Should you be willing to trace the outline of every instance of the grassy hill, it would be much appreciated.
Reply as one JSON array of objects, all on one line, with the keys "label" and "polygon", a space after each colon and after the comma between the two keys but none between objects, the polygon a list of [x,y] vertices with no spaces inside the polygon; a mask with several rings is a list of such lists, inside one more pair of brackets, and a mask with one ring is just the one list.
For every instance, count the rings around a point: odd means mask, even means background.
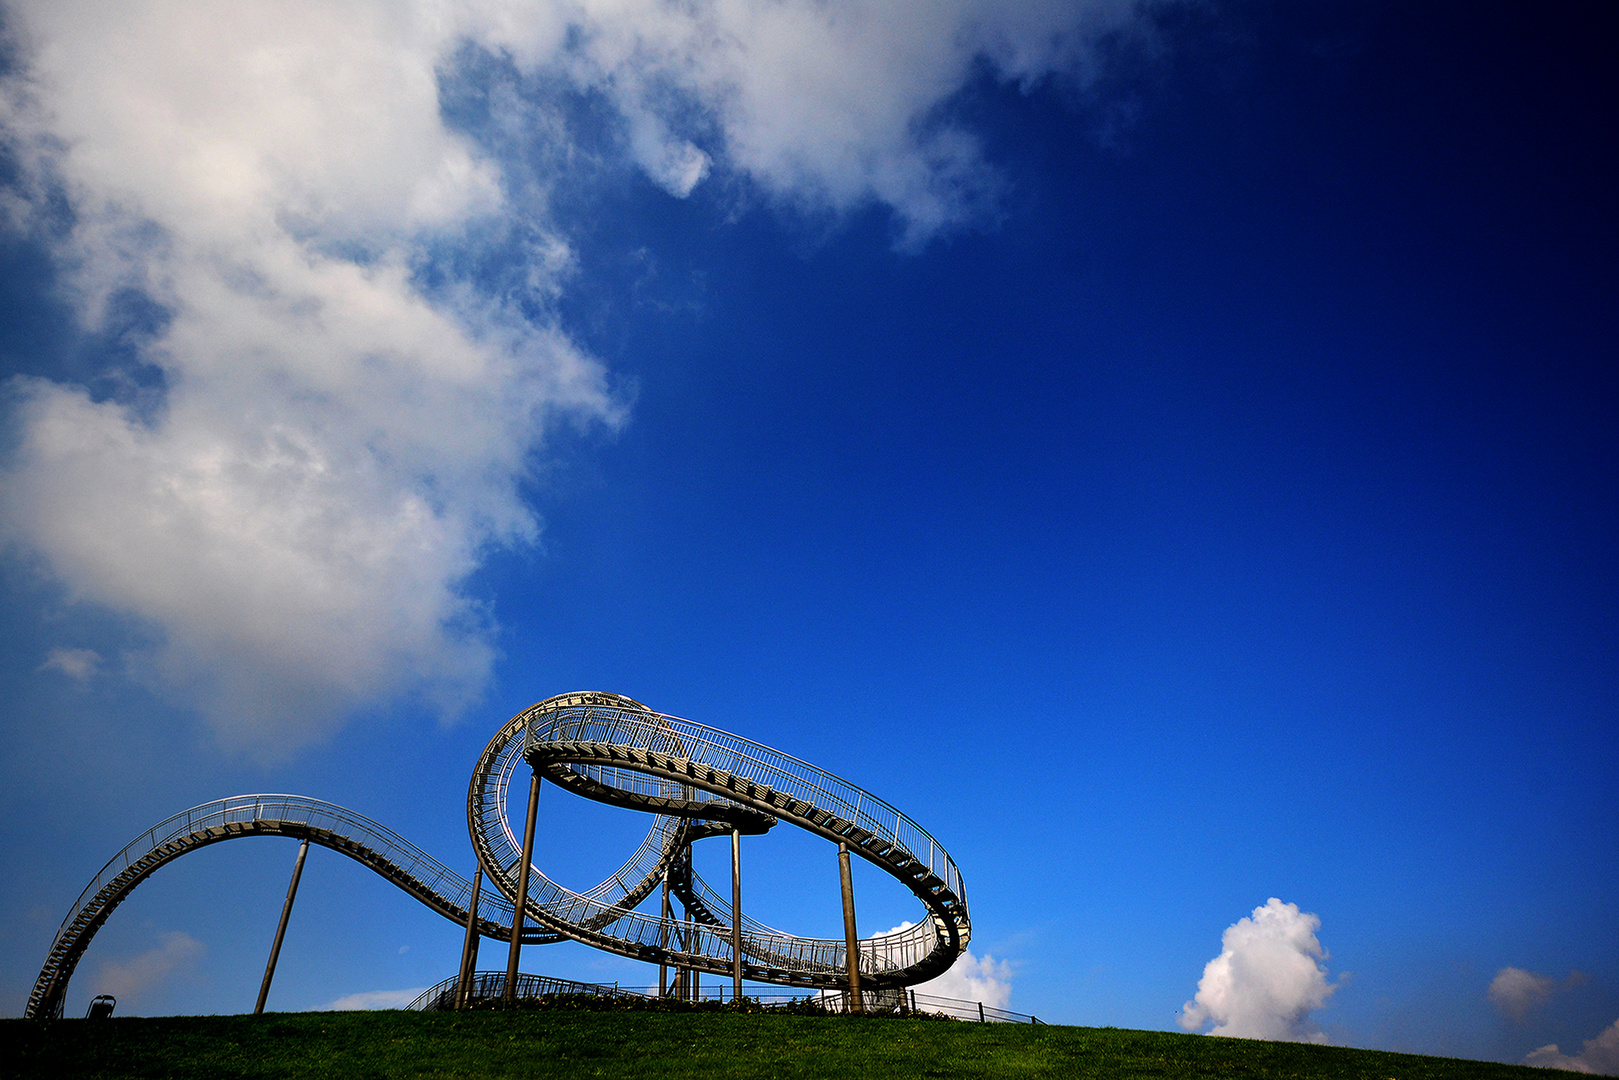
[{"label": "grassy hill", "polygon": [[812,1016],[535,1011],[433,1014],[391,1011],[58,1021],[0,1020],[0,1076],[57,1080],[67,1077],[280,1078],[499,1078],[596,1077],[656,1080],[667,1078],[851,1078],[982,1077],[987,1078],[1256,1077],[1367,1078],[1371,1080],[1561,1077],[1571,1075],[1508,1065],[1322,1046],[1211,1038],[1167,1032]]}]

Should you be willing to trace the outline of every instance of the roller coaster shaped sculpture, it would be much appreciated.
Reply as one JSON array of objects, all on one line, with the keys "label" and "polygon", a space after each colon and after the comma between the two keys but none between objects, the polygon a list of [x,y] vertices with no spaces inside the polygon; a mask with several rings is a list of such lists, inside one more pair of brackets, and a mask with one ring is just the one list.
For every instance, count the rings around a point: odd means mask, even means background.
[{"label": "roller coaster shaped sculpture", "polygon": [[[26,1017],[61,1017],[69,978],[93,936],[118,904],[155,869],[192,850],[242,836],[298,837],[354,858],[450,920],[492,939],[510,941],[516,920],[521,945],[571,940],[687,973],[701,971],[805,989],[841,990],[851,988],[850,941],[856,941],[853,985],[877,991],[907,987],[942,974],[964,952],[971,934],[961,872],[932,836],[886,802],[815,766],[735,735],[656,712],[630,698],[603,692],[577,692],[549,698],[507,720],[480,755],[468,789],[468,823],[479,866],[494,889],[476,890],[474,885],[390,830],[341,806],[297,795],[242,795],[202,805],[169,818],[130,842],[87,886],[61,924],[27,1004]],[[798,937],[763,925],[743,914],[732,924],[732,905],[692,871],[691,844],[704,837],[764,833],[783,820],[829,840],[892,875],[922,901],[926,914],[913,926],[857,941],[846,889],[846,940]],[[521,762],[566,790],[594,800],[654,814],[652,828],[620,870],[586,893],[571,892],[528,865],[506,812],[508,790]],[[661,916],[636,910],[661,887],[666,891]],[[670,894],[681,902],[684,917],[673,917]],[[517,896],[524,895],[522,920],[515,919]]]}]

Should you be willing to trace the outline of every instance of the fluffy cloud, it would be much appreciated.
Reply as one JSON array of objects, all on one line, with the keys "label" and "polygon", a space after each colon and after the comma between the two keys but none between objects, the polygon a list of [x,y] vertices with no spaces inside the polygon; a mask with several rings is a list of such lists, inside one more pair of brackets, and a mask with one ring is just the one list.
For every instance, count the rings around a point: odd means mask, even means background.
[{"label": "fluffy cloud", "polygon": [[1531,1008],[1545,1001],[1555,990],[1577,985],[1587,977],[1581,972],[1572,972],[1567,980],[1561,981],[1519,968],[1509,966],[1499,970],[1488,987],[1487,996],[1503,1015],[1517,1022],[1522,1022]]},{"label": "fluffy cloud", "polygon": [[173,972],[194,961],[206,950],[204,944],[182,932],[174,931],[164,934],[158,946],[123,962],[108,961],[100,965],[92,981],[93,993],[112,995],[126,1005],[136,1001],[143,992],[164,980]]},{"label": "fluffy cloud", "polygon": [[977,957],[969,950],[962,955],[945,974],[912,988],[919,994],[981,1002],[986,1006],[1004,1010],[1009,1008],[1013,971],[1011,963],[996,960],[988,955]]},{"label": "fluffy cloud", "polygon": [[1222,953],[1206,965],[1194,999],[1186,1003],[1179,1024],[1191,1032],[1213,1023],[1211,1034],[1271,1040],[1326,1042],[1325,1035],[1310,1022],[1309,1013],[1324,1004],[1337,987],[1328,981],[1323,961],[1329,956],[1315,935],[1321,926],[1319,916],[1302,912],[1297,905],[1272,898],[1249,917],[1241,919],[1222,934]]},{"label": "fluffy cloud", "polygon": [[[1028,86],[1052,76],[1083,84],[1094,67],[1094,42],[1135,26],[1135,0],[870,2],[597,0],[322,3],[10,0],[5,17],[17,60],[0,85],[0,123],[19,172],[0,201],[3,218],[54,249],[61,282],[89,333],[120,334],[132,349],[90,385],[28,377],[9,384],[15,449],[0,473],[0,536],[85,601],[135,617],[147,633],[121,668],[199,709],[226,743],[272,755],[322,737],[353,711],[413,692],[450,717],[479,694],[495,656],[493,619],[462,588],[490,547],[532,543],[540,524],[519,493],[557,422],[616,428],[627,414],[603,365],[576,346],[553,313],[575,263],[546,203],[547,192],[576,179],[567,150],[505,157],[446,124],[440,89],[484,58],[561,92],[609,102],[620,126],[617,150],[676,198],[723,170],[779,204],[820,216],[875,203],[892,209],[903,246],[993,216],[998,179],[948,105],[980,73]],[[516,95],[503,124],[566,145],[565,109]]]},{"label": "fluffy cloud", "polygon": [[1543,1068],[1553,1068],[1585,1073],[1605,1075],[1619,1075],[1619,1019],[1594,1038],[1585,1041],[1583,1051],[1578,1055],[1566,1055],[1560,1052],[1557,1044],[1550,1044],[1534,1051],[1525,1057],[1523,1064]]}]

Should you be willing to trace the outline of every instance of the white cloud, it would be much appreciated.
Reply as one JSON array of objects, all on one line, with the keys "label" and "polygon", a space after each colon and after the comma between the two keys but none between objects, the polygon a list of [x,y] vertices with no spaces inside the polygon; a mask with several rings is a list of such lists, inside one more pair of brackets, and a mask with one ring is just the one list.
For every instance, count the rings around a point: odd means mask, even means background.
[{"label": "white cloud", "polygon": [[[519,493],[555,422],[622,424],[626,409],[604,370],[549,316],[577,261],[548,215],[544,193],[576,179],[566,149],[499,162],[445,124],[438,93],[467,48],[502,57],[537,79],[611,102],[623,124],[622,152],[674,196],[684,197],[717,170],[746,180],[778,204],[834,215],[877,202],[892,209],[905,245],[993,216],[999,179],[947,105],[979,71],[1027,86],[1051,76],[1084,82],[1098,36],[1135,25],[1136,0],[933,0],[927,3],[598,0],[196,4],[158,0],[10,0],[6,19],[20,62],[0,86],[0,125],[24,175],[5,189],[4,218],[53,243],[64,288],[93,332],[136,293],[163,314],[145,329],[135,362],[159,388],[110,398],[73,383],[21,378],[10,384],[17,448],[0,470],[0,539],[36,558],[76,599],[137,617],[150,639],[127,656],[130,674],[197,707],[228,744],[271,756],[324,736],[354,711],[414,692],[450,718],[481,692],[495,655],[492,618],[462,588],[491,546],[532,543],[540,524]],[[512,100],[507,125],[566,142],[567,124],[534,101]],[[458,270],[497,249],[533,254],[496,285]]]},{"label": "white cloud", "polygon": [[425,991],[427,987],[405,989],[364,992],[347,995],[319,1007],[314,1011],[346,1011],[400,1009],[406,1006]]},{"label": "white cloud", "polygon": [[988,955],[977,957],[969,949],[941,976],[911,988],[919,994],[981,1002],[986,1006],[1003,1010],[1009,1008],[1011,996],[1013,969],[1009,962],[999,961]]},{"label": "white cloud", "polygon": [[58,647],[49,651],[39,670],[55,670],[79,682],[85,682],[94,674],[102,659],[95,650]]},{"label": "white cloud", "polygon": [[36,172],[60,178],[77,218],[59,253],[87,324],[96,324],[119,289],[138,288],[168,312],[142,357],[164,374],[162,403],[95,400],[85,387],[25,379],[12,384],[21,444],[0,482],[8,539],[38,554],[75,597],[141,617],[157,642],[131,658],[133,673],[198,705],[228,742],[273,754],[319,737],[354,709],[415,690],[449,716],[478,694],[494,656],[488,615],[458,591],[488,545],[530,541],[538,524],[517,490],[550,421],[561,415],[618,423],[623,409],[607,390],[605,371],[553,325],[520,318],[515,298],[483,295],[464,285],[429,292],[412,273],[434,241],[500,215],[498,174],[440,122],[434,66],[448,42],[431,9],[389,5],[19,4],[30,63],[27,100],[14,99],[6,125],[33,150]]},{"label": "white cloud", "polygon": [[1297,905],[1271,898],[1248,918],[1241,919],[1222,934],[1222,953],[1206,965],[1194,999],[1186,1003],[1179,1024],[1191,1032],[1213,1022],[1211,1034],[1271,1040],[1326,1042],[1325,1035],[1310,1022],[1309,1013],[1322,1005],[1337,987],[1329,982],[1323,962],[1329,956],[1315,935],[1321,924],[1318,915],[1302,913]]},{"label": "white cloud", "polygon": [[[1007,1009],[1010,1001],[1013,967],[1009,962],[998,961],[987,955],[980,958],[967,949],[945,973],[929,981],[914,985],[911,989],[920,994],[978,1002],[993,1008]],[[866,941],[881,939],[911,928],[914,924],[907,920],[890,929],[862,939]]]},{"label": "white cloud", "polygon": [[564,49],[555,6],[519,18],[502,4],[477,6],[478,38],[532,69],[558,68],[576,83],[606,93],[627,121],[631,153],[649,174],[680,196],[700,179],[711,156],[785,204],[838,213],[873,201],[893,208],[902,224],[902,243],[915,246],[938,232],[991,215],[999,180],[983,161],[977,139],[943,110],[982,66],[997,78],[1029,86],[1051,75],[1085,83],[1097,68],[1094,45],[1102,36],[1141,27],[1136,0],[1037,0],[1011,5],[984,0],[930,0],[902,5],[869,0],[780,0],[770,3],[712,0],[677,5],[655,0],[583,0],[565,9],[574,35]]},{"label": "white cloud", "polygon": [[1534,1067],[1562,1069],[1576,1072],[1606,1075],[1619,1075],[1619,1019],[1594,1038],[1585,1041],[1583,1051],[1577,1055],[1563,1055],[1555,1043],[1539,1048],[1525,1057],[1523,1064]]},{"label": "white cloud", "polygon": [[126,1006],[138,999],[143,992],[158,984],[178,969],[193,962],[204,953],[205,945],[181,931],[172,931],[163,935],[160,945],[123,962],[109,961],[101,963],[92,980],[93,994],[111,994]]},{"label": "white cloud", "polygon": [[1561,981],[1516,967],[1507,966],[1499,970],[1488,987],[1487,995],[1503,1015],[1517,1022],[1522,1022],[1529,1010],[1549,998],[1556,990],[1577,985],[1587,977],[1579,971],[1572,972],[1567,980]]}]

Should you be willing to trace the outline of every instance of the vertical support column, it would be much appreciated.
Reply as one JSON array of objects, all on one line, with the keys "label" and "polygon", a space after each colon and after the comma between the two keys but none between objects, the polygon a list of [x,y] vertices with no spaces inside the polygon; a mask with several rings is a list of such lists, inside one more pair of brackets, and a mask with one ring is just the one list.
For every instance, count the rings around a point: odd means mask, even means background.
[{"label": "vertical support column", "polygon": [[[696,1001],[696,981],[697,969],[689,966],[678,967],[677,979],[682,1000]],[[682,949],[688,953],[694,951],[696,943],[694,939],[695,928],[690,907],[683,902],[683,915],[681,935]],[[691,856],[691,845],[688,841],[683,847],[680,863],[685,886],[690,890],[692,877]]]},{"label": "vertical support column", "polygon": [[524,833],[523,849],[521,857],[510,940],[504,998],[507,1006],[514,1005],[516,1000],[516,982],[520,958],[521,936],[525,916],[528,880],[531,866],[541,780],[539,773],[535,770],[531,775],[531,782]]},{"label": "vertical support column", "polygon": [[660,959],[659,970],[659,996],[661,1000],[668,992],[668,974],[667,953],[671,915],[670,892],[670,877],[672,870],[671,865],[666,865],[663,877],[660,931],[660,949],[666,954]]},{"label": "vertical support column", "polygon": [[284,904],[254,1011],[254,1015],[262,1015],[265,1006],[298,887],[309,846],[309,841],[306,837],[302,842],[298,851]]},{"label": "vertical support column", "polygon": [[856,1013],[863,1013],[859,976],[859,942],[857,934],[849,850],[846,842],[839,842],[839,862],[842,893],[849,986],[849,1011]]},{"label": "vertical support column", "polygon": [[731,836],[732,862],[732,916],[731,939],[733,954],[733,1004],[741,1000],[742,994],[742,974],[743,966],[741,942],[741,916],[740,851],[740,831],[733,828]]},{"label": "vertical support column", "polygon": [[470,993],[470,984],[475,970],[479,940],[477,925],[481,886],[482,870],[481,865],[476,869],[472,889],[455,1004],[457,1011],[466,1008]]}]

